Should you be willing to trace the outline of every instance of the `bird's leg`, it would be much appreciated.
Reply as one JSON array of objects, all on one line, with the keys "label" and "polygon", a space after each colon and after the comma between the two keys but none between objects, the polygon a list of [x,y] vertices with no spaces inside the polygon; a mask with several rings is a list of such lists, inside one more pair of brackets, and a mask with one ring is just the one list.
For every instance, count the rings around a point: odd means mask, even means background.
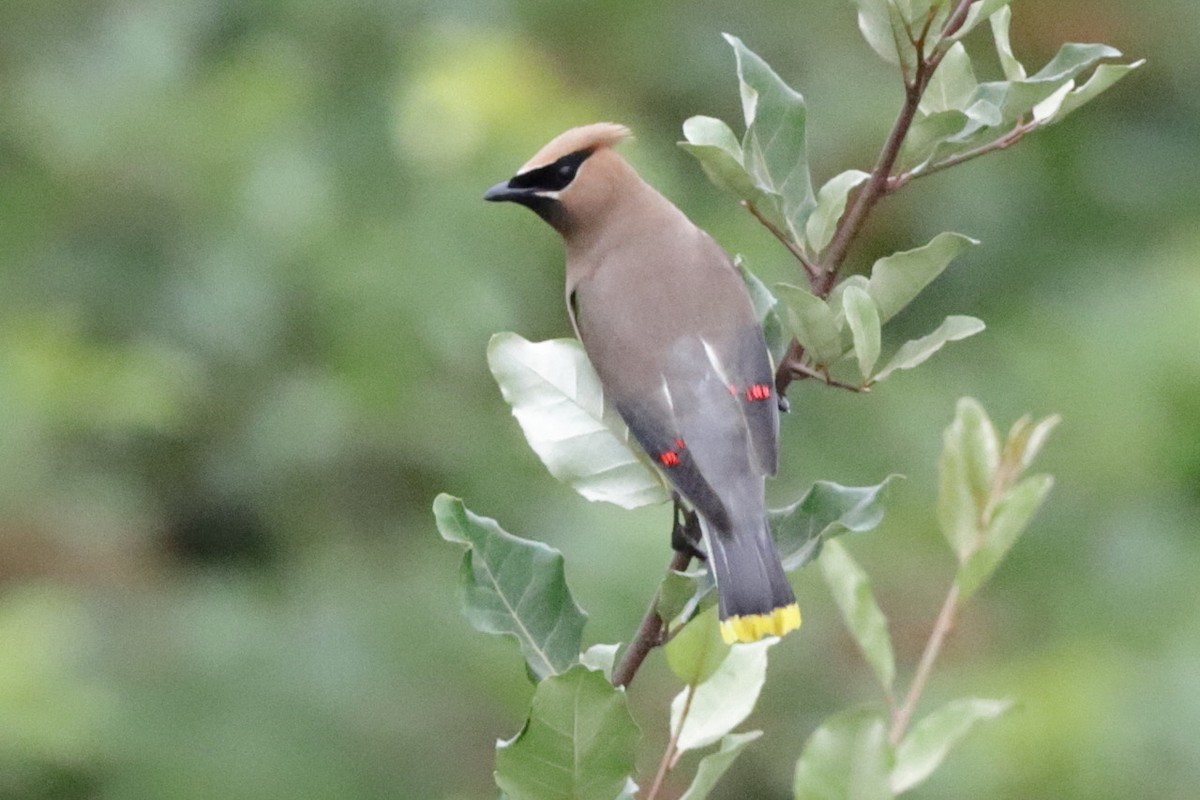
[{"label": "bird's leg", "polygon": [[673,549],[702,561],[706,561],[706,556],[699,547],[702,541],[702,536],[697,512],[686,509],[677,493],[673,493],[674,517],[671,539]]}]

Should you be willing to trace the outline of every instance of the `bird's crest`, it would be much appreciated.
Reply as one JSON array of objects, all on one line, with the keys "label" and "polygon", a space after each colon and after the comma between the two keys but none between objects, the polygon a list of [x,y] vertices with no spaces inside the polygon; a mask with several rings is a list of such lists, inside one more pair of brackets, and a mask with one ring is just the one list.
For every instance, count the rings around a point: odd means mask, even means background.
[{"label": "bird's crest", "polygon": [[609,122],[600,122],[570,129],[558,135],[545,145],[524,165],[519,169],[517,175],[557,161],[564,156],[581,151],[594,150],[605,147],[611,147],[631,136],[630,130],[622,125]]}]

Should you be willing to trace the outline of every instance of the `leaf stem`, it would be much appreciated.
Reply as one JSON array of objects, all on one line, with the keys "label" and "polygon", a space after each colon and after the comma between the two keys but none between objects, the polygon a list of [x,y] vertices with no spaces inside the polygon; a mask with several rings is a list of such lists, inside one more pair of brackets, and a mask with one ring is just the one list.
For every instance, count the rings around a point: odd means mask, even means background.
[{"label": "leaf stem", "polygon": [[935,662],[946,638],[953,628],[959,604],[959,589],[957,582],[951,585],[922,654],[908,692],[901,706],[892,711],[889,740],[894,747],[903,739],[928,680]]},{"label": "leaf stem", "polygon": [[[622,659],[613,673],[613,686],[626,687],[631,683],[642,663],[653,648],[663,643],[665,622],[658,614],[658,592],[656,591],[642,620]],[[691,560],[691,555],[677,550],[667,568],[668,572],[686,570]]]},{"label": "leaf stem", "polygon": [[897,190],[913,179],[927,176],[992,152],[1005,149],[1017,143],[1027,134],[1038,126],[1037,120],[1029,120],[1018,125],[996,139],[970,150],[964,151],[948,157],[943,160],[916,172],[903,173],[892,178],[887,188],[888,193]]},{"label": "leaf stem", "polygon": [[799,262],[809,277],[810,282],[818,276],[818,269],[807,256],[802,247],[795,242],[782,230],[764,215],[760,211],[752,201],[743,200],[739,203],[750,212],[758,222],[768,229],[789,251]]},{"label": "leaf stem", "polygon": [[685,722],[688,716],[696,690],[696,684],[692,683],[688,685],[677,729],[671,736],[648,794],[644,800],[655,800],[665,780],[667,774],[674,766],[679,757],[678,743]]}]

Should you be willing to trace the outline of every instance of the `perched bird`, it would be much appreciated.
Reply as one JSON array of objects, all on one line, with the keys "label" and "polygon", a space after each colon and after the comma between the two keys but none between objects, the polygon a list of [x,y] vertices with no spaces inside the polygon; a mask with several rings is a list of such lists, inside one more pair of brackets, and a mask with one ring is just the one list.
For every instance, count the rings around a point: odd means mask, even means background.
[{"label": "perched bird", "polygon": [[636,439],[698,516],[718,592],[722,635],[727,642],[756,640],[768,635],[782,635],[800,625],[800,613],[767,525],[764,491],[765,477],[777,471],[778,407],[769,352],[742,279],[722,248],[649,184],[612,148],[630,133],[618,124],[598,123],[568,130],[550,141],[511,178],[486,190],[484,200],[513,202],[530,208],[562,235],[566,251],[566,299],[571,320],[606,394]]}]

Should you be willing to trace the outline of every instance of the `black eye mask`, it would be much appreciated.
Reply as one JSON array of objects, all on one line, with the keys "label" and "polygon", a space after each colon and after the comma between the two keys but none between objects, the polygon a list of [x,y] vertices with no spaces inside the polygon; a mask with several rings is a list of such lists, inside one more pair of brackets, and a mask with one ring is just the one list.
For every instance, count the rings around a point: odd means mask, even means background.
[{"label": "black eye mask", "polygon": [[587,149],[571,153],[551,163],[513,177],[508,183],[509,189],[522,189],[530,191],[561,191],[573,181],[579,167],[595,150]]}]

